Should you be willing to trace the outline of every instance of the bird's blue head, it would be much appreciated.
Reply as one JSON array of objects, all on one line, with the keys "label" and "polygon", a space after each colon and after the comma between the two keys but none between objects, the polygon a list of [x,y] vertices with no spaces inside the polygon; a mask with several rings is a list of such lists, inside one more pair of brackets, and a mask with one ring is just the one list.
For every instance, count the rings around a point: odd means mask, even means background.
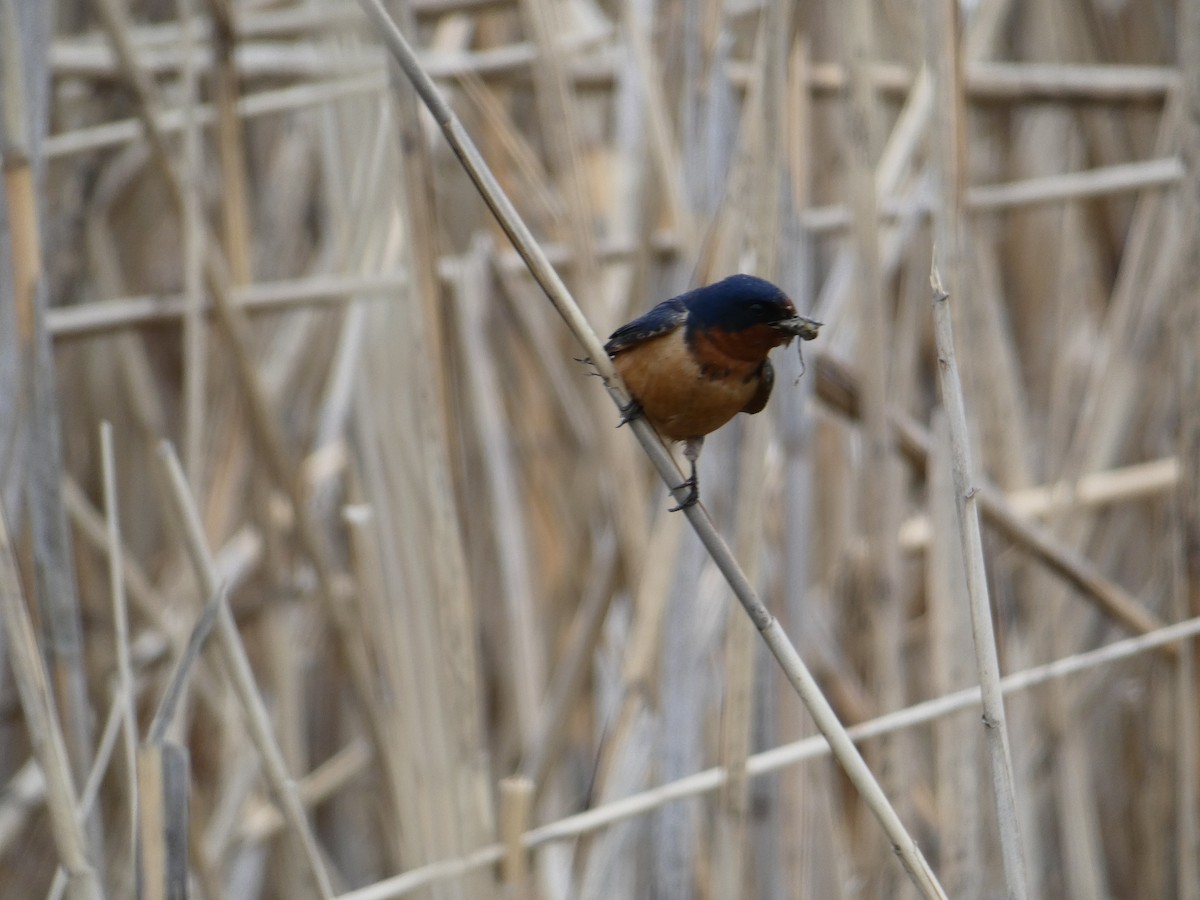
[{"label": "bird's blue head", "polygon": [[792,302],[782,290],[770,282],[752,275],[736,274],[716,283],[696,289],[683,297],[693,325],[702,329],[718,328],[723,331],[738,332],[757,326],[771,326],[798,317]]}]

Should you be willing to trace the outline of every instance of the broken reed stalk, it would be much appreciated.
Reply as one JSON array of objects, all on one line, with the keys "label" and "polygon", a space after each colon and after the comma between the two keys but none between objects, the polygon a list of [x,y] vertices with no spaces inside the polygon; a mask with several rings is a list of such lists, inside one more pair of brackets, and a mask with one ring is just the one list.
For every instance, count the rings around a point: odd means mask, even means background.
[{"label": "broken reed stalk", "polygon": [[25,605],[18,565],[5,517],[0,510],[0,616],[7,639],[12,670],[33,752],[46,780],[47,804],[51,827],[61,864],[67,873],[70,900],[100,900],[103,896],[102,888],[87,855],[87,841],[76,813],[75,790],[64,737],[57,721],[53,697],[29,612]]},{"label": "broken reed stalk", "polygon": [[984,561],[977,489],[973,482],[973,468],[964,399],[954,349],[949,296],[943,288],[935,260],[930,273],[934,294],[933,311],[942,396],[949,426],[955,494],[982,701],[986,741],[988,745],[1002,851],[1009,897],[1025,898],[1027,883],[1016,802],[1016,798],[998,661]]},{"label": "broken reed stalk", "polygon": [[256,686],[254,675],[227,602],[223,602],[220,581],[184,472],[169,442],[163,441],[158,450],[173,506],[172,510],[204,596],[218,597],[216,633],[225,668],[244,713],[250,735],[262,759],[264,774],[306,862],[319,895],[326,900],[334,896],[331,883],[320,854],[318,845],[273,732],[269,714]]},{"label": "broken reed stalk", "polygon": [[[684,509],[690,523],[812,715],[838,761],[880,823],[921,895],[927,898],[945,898],[945,894],[916,843],[907,830],[782,627],[760,599],[700,503]],[[414,51],[379,0],[360,0],[362,7],[377,28],[383,40],[429,110],[482,197],[547,296],[586,351],[617,407],[624,407],[631,401],[601,342],[474,145],[469,135],[420,63]],[[651,425],[643,418],[634,418],[630,424],[641,445],[678,502],[687,494],[679,469]]]}]

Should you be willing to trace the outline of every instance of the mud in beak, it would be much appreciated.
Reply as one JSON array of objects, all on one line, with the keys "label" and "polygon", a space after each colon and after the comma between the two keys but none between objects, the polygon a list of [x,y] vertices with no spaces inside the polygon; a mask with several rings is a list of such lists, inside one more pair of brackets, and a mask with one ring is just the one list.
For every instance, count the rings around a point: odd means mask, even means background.
[{"label": "mud in beak", "polygon": [[806,341],[815,339],[818,335],[819,329],[823,323],[802,315],[772,323],[772,327],[794,337],[798,337]]}]

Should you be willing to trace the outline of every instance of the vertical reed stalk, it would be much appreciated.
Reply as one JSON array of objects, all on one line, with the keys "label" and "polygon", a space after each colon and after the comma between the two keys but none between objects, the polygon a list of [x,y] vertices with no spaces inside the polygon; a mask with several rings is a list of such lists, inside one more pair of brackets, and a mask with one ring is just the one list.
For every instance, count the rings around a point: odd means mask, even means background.
[{"label": "vertical reed stalk", "polygon": [[988,591],[966,414],[955,356],[948,299],[934,264],[931,277],[934,293],[934,317],[939,359],[939,373],[950,432],[954,486],[979,679],[982,691],[985,735],[988,744],[994,793],[1009,896],[1018,900],[1027,896],[1026,877],[1004,704],[999,685],[1000,674]]}]

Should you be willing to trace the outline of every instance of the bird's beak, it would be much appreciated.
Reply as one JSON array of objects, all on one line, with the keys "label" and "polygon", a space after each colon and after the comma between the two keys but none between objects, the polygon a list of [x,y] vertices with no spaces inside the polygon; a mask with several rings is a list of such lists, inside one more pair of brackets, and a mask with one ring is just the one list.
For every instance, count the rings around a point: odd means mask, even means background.
[{"label": "bird's beak", "polygon": [[772,323],[772,327],[787,334],[807,341],[816,338],[822,323],[802,315]]}]

